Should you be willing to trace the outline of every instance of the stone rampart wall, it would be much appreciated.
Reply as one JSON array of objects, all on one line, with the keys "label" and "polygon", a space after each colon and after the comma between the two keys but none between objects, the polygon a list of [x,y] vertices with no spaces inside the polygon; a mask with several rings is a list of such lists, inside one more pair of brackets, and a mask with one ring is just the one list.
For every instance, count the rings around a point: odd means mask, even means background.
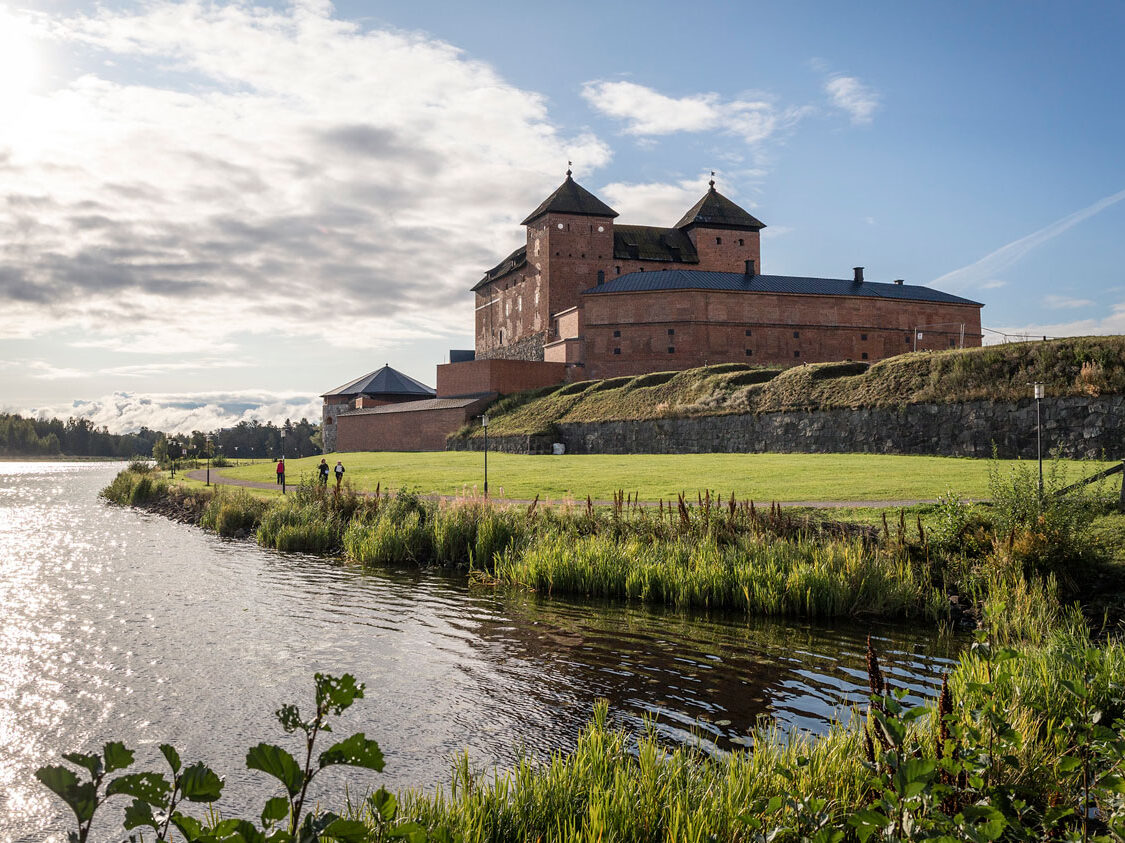
[{"label": "stone rampart wall", "polygon": [[[999,456],[1033,458],[1036,454],[1036,409],[1034,399],[1015,403],[982,401],[946,404],[917,404],[896,408],[843,409],[642,420],[557,424],[556,437],[531,437],[534,453],[549,452],[551,440],[564,443],[567,453],[660,453],[771,452],[917,454],[977,457],[991,457],[994,443]],[[1057,449],[1065,457],[1125,459],[1125,395],[1090,398],[1055,398],[1042,400],[1043,448],[1045,455]],[[480,449],[481,443],[477,439],[457,442],[458,450]],[[529,437],[509,437],[511,452],[528,453],[528,449],[518,450],[519,441]]]}]

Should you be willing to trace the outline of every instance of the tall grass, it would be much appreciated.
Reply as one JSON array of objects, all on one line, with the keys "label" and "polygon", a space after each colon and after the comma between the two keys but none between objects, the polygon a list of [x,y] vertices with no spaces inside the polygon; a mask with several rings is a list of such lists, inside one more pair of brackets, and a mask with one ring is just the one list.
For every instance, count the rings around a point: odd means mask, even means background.
[{"label": "tall grass", "polygon": [[102,497],[119,505],[143,505],[166,495],[169,489],[169,484],[155,476],[149,471],[136,471],[128,469],[118,473],[110,484],[99,493]]},{"label": "tall grass", "polygon": [[[752,733],[752,750],[705,758],[692,748],[663,746],[652,728],[637,738],[609,725],[606,703],[601,702],[571,753],[556,753],[544,761],[525,757],[511,771],[477,771],[465,754],[454,761],[450,789],[431,794],[411,790],[399,797],[403,815],[426,827],[446,826],[459,829],[467,841],[551,840],[566,843],[595,840],[673,841],[842,839],[814,836],[814,828],[849,829],[847,819],[879,802],[885,793],[873,779],[874,757],[868,743],[875,721],[859,712],[845,724],[835,723],[825,735],[785,734],[767,725]],[[1026,647],[1003,663],[967,652],[950,677],[949,731],[961,736],[966,757],[981,751],[990,739],[979,712],[987,705],[1009,730],[1005,756],[986,760],[993,768],[987,783],[962,785],[1007,800],[1014,793],[1031,806],[1065,804],[1076,798],[1074,776],[1061,771],[1059,759],[1075,751],[1069,739],[1054,731],[1053,724],[1081,717],[1080,707],[1063,683],[1083,683],[1090,689],[1091,701],[1109,720],[1121,713],[1120,677],[1125,669],[1125,647],[1115,642],[1095,650],[1082,626],[1062,626],[1040,647]],[[937,758],[949,748],[939,737],[936,702],[906,721],[904,743],[915,758]],[[916,804],[912,811],[944,810],[936,801]],[[1029,830],[1039,815],[1027,811]],[[953,827],[967,830],[970,824],[962,818]],[[940,839],[987,839],[957,836]]]},{"label": "tall grass", "polygon": [[555,532],[532,542],[526,549],[511,549],[499,558],[494,575],[502,581],[544,592],[630,599],[681,607],[737,609],[755,615],[831,618],[869,614],[890,617],[945,617],[949,603],[917,566],[901,554],[875,550],[856,540],[769,540],[746,536],[724,546],[715,540],[644,541],[634,538],[618,541],[602,536],[577,537]]},{"label": "tall grass", "polygon": [[218,487],[204,508],[200,520],[200,526],[214,531],[225,538],[255,533],[268,505],[264,500],[255,497],[240,488],[230,492]]}]

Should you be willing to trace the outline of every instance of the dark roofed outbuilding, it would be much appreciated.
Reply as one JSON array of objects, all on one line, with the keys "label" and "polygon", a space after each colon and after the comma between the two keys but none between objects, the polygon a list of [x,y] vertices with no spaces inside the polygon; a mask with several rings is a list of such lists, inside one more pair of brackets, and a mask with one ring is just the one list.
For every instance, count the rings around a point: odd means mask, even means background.
[{"label": "dark roofed outbuilding", "polygon": [[422,383],[392,368],[388,364],[383,367],[325,393],[321,397],[333,396],[412,397],[419,400],[436,396],[436,391]]}]

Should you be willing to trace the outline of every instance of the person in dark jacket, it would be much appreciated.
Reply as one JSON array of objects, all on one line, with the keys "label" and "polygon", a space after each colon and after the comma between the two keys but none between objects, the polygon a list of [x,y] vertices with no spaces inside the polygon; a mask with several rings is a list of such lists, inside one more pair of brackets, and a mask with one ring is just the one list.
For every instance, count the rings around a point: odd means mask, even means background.
[{"label": "person in dark jacket", "polygon": [[334,470],[336,481],[336,490],[339,491],[344,473],[345,469],[341,461],[337,461]]},{"label": "person in dark jacket", "polygon": [[323,457],[318,467],[320,484],[323,488],[327,486],[329,474],[329,467],[326,461]]}]

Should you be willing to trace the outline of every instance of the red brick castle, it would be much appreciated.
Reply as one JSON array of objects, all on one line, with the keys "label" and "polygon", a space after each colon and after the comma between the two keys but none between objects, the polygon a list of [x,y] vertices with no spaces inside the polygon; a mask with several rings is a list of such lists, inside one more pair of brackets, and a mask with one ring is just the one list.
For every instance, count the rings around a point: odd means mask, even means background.
[{"label": "red brick castle", "polygon": [[443,448],[446,437],[498,395],[557,383],[683,369],[723,362],[778,365],[847,360],[874,361],[906,351],[981,345],[980,303],[922,286],[866,281],[860,266],[847,279],[763,275],[759,236],[764,224],[716,190],[713,179],[706,194],[672,228],[616,224],[617,212],[574,181],[568,169],[565,181],[524,220],[526,243],[487,272],[475,286],[475,351],[450,353],[453,362],[437,366],[437,396],[415,381],[411,391],[388,391],[393,372],[379,371],[325,394],[324,435],[326,450],[419,450]]}]

